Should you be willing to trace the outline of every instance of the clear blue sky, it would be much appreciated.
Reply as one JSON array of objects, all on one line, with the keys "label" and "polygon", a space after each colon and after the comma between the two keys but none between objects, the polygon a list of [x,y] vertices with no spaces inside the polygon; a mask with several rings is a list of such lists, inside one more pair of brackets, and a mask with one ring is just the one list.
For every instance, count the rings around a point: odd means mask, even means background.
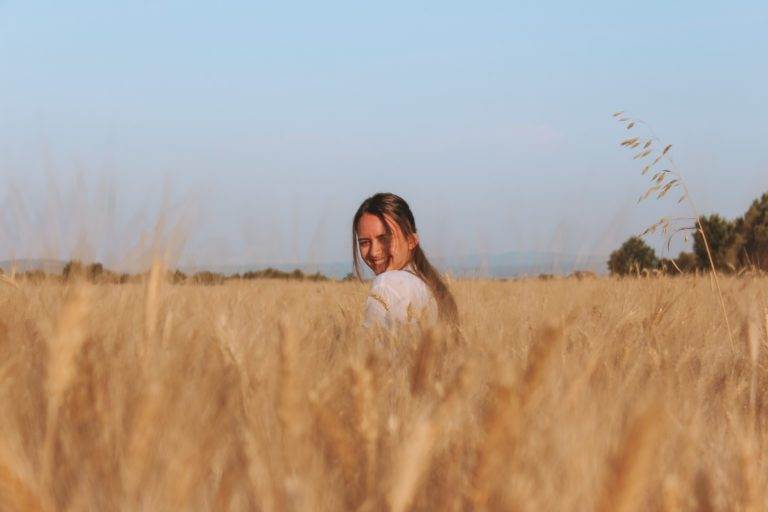
[{"label": "clear blue sky", "polygon": [[434,254],[542,250],[604,254],[663,214],[676,212],[674,202],[635,204],[645,185],[636,162],[616,144],[625,136],[609,114],[624,109],[651,122],[661,137],[675,145],[675,153],[702,211],[737,216],[768,186],[768,161],[765,138],[768,115],[768,8],[764,2],[390,2],[300,3],[141,1],[121,2],[0,0],[0,170],[2,174],[0,256],[67,256],[81,251],[109,263],[142,251],[135,238],[164,210],[172,224],[182,215],[187,248],[182,259],[193,263],[293,260],[327,261],[348,258],[350,218],[362,198],[381,189],[399,193],[412,203],[426,248]]}]

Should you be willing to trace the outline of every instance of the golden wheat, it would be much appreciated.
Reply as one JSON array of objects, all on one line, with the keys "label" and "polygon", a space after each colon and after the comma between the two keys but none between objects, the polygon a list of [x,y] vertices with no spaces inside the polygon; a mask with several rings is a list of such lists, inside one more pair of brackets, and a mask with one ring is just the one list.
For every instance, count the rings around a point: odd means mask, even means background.
[{"label": "golden wheat", "polygon": [[766,278],[724,278],[721,288],[731,317],[742,326],[742,340],[733,352],[707,277],[511,281],[451,280],[461,312],[461,334],[446,328],[404,330],[390,337],[360,328],[365,286],[356,283],[259,281],[229,283],[223,286],[165,285],[150,272],[146,284],[29,283],[0,288],[0,491],[0,510],[346,510],[524,510],[766,510],[766,390]]}]

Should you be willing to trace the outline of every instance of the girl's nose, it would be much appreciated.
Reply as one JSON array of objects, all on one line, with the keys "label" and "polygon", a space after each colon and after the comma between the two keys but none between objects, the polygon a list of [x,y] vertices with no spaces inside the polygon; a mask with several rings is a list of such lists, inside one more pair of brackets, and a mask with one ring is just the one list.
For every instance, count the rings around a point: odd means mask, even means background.
[{"label": "girl's nose", "polygon": [[371,255],[375,258],[377,258],[381,256],[383,252],[383,248],[381,243],[375,240],[372,244],[371,251]]}]

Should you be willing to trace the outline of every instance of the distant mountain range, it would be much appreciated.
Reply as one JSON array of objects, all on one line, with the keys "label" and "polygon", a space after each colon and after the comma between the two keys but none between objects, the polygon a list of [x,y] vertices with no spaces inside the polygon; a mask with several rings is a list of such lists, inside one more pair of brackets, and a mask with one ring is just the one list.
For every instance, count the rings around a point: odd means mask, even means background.
[{"label": "distant mountain range", "polygon": [[[551,274],[568,274],[576,270],[586,270],[601,274],[605,274],[607,257],[600,255],[579,255],[551,252],[507,252],[493,255],[476,254],[449,258],[435,258],[431,261],[442,271],[463,277],[481,277],[502,278],[528,275],[533,276],[544,273]],[[301,264],[280,262],[234,265],[204,265],[180,269],[185,272],[210,271],[229,275],[271,267],[279,270],[288,271],[298,268],[307,273],[319,272],[332,278],[341,278],[352,271],[352,264],[348,261],[344,262],[307,263]],[[49,259],[21,259],[13,261],[0,261],[0,268],[9,273],[14,266],[17,272],[40,269],[53,274],[60,274],[66,262]]]},{"label": "distant mountain range", "polygon": [[[581,256],[550,252],[509,252],[493,255],[470,255],[451,258],[432,258],[432,263],[442,271],[463,277],[485,277],[500,278],[522,276],[534,276],[542,273],[561,274],[569,274],[576,270],[586,270],[601,274],[606,273],[607,256],[589,255]],[[203,266],[184,270],[191,271],[207,270],[227,274],[232,274],[269,267],[285,271],[297,268],[310,273],[319,272],[330,277],[341,278],[353,271],[351,261],[345,262],[329,262],[309,264],[281,263],[261,264],[256,267],[249,265],[217,265]]]}]

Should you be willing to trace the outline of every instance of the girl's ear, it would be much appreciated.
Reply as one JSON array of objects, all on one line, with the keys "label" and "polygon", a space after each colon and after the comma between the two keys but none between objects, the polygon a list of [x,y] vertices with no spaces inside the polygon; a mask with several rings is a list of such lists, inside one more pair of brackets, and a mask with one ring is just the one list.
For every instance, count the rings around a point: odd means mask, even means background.
[{"label": "girl's ear", "polygon": [[410,251],[414,250],[419,243],[419,238],[417,233],[414,233],[408,236],[408,247],[409,251]]}]

